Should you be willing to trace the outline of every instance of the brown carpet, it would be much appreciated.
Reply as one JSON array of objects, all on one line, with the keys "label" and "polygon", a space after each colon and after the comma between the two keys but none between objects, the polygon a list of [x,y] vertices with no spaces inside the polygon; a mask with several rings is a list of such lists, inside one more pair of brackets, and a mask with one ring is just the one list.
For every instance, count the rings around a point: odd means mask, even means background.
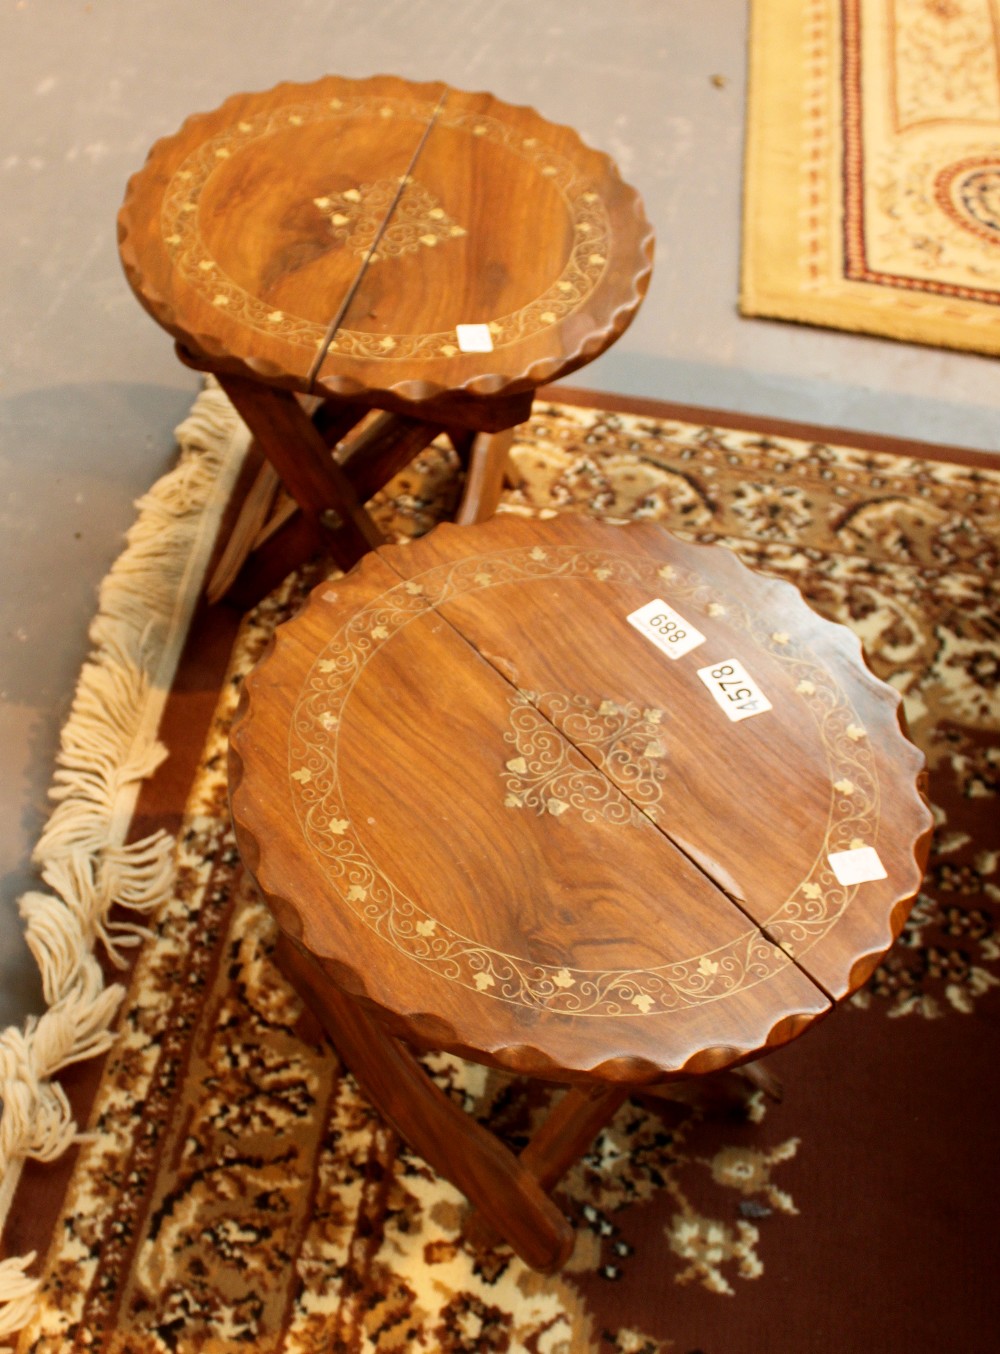
[{"label": "brown carpet", "polygon": [[[316,577],[296,579],[243,623],[224,608],[200,613],[161,731],[173,754],[139,799],[135,835],[165,824],[178,832],[178,883],[135,967],[116,1045],[103,1068],[74,1069],[65,1080],[79,1105],[92,1096],[91,1141],[61,1164],[26,1168],[4,1243],[11,1253],[48,1244],[38,1314],[21,1336],[19,1351],[314,1351],[500,1350],[785,1354],[871,1349],[885,1354],[993,1350],[999,1313],[991,1262],[998,1175],[994,1084],[1000,1051],[998,625],[1000,474],[978,457],[839,438],[643,405],[632,413],[541,403],[515,445],[518,485],[506,494],[504,512],[584,511],[620,519],[652,518],[697,539],[723,541],[748,562],[796,582],[816,609],[858,631],[877,673],[904,691],[913,736],[928,755],[938,831],[925,887],[902,938],[862,995],[766,1064],[786,1083],[780,1105],[755,1092],[730,1109],[629,1102],[558,1192],[577,1232],[576,1250],[562,1275],[538,1277],[502,1249],[479,1261],[460,1241],[461,1198],[375,1118],[269,960],[275,928],[242,882],[226,815],[225,740],[241,677]],[[447,1091],[518,1145],[552,1093],[439,1054],[429,1065]],[[413,535],[448,509],[455,487],[451,461],[432,449],[395,483],[378,512],[391,530]]]},{"label": "brown carpet", "polygon": [[744,213],[744,263],[741,304],[744,314],[797,320],[929,344],[996,354],[1000,349],[1000,215],[996,188],[1000,180],[1000,27],[994,0],[753,0]]}]

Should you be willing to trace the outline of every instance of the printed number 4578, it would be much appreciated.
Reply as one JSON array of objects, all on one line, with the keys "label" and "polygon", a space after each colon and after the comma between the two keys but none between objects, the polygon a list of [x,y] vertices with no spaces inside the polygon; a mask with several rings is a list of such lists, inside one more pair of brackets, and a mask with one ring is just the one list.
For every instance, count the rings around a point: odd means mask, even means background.
[{"label": "printed number 4578", "polygon": [[729,701],[753,700],[754,693],[749,686],[743,684],[745,679],[741,677],[734,678],[734,668],[727,663],[711,670],[711,674]]},{"label": "printed number 4578", "polygon": [[698,675],[732,722],[772,709],[771,705],[754,681],[739,662],[734,659],[698,670]]}]

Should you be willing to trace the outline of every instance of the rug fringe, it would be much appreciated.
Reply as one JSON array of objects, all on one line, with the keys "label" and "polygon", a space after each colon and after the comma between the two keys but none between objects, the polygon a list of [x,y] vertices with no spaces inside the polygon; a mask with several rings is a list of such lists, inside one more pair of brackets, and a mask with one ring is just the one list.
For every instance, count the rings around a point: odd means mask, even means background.
[{"label": "rug fringe", "polygon": [[26,1275],[25,1270],[36,1260],[36,1252],[24,1256],[0,1261],[0,1292],[6,1305],[0,1315],[0,1335],[13,1333],[26,1324],[31,1315],[38,1282]]},{"label": "rug fringe", "polygon": [[[111,1026],[125,991],[119,983],[107,987],[93,949],[99,940],[115,966],[126,967],[125,951],[141,942],[150,931],[138,921],[109,918],[114,903],[141,914],[153,911],[169,896],[174,876],[174,840],[162,830],[136,843],[125,843],[139,786],[168,755],[156,733],[225,506],[250,438],[219,388],[209,382],[176,434],[180,450],[178,465],[137,502],[138,520],[127,534],[125,549],[100,587],[98,613],[88,632],[93,653],[83,667],[61,742],[50,797],[56,804],[32,857],[49,892],[30,891],[19,902],[27,943],[40,970],[47,1011],[0,1034],[0,1224],[5,1221],[24,1160],[50,1161],[82,1139],[63,1088],[51,1079],[63,1068],[105,1052],[116,1038]],[[0,1261],[0,1340],[13,1334],[27,1322],[41,1281],[27,1272],[37,1257],[34,1253]]]}]

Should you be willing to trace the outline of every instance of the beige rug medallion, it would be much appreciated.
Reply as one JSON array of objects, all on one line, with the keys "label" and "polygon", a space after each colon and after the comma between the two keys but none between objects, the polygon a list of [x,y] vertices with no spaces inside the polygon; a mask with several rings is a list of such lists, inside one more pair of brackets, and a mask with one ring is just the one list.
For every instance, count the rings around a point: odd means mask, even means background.
[{"label": "beige rug medallion", "polygon": [[753,0],[744,214],[744,250],[741,310],[747,315],[782,318],[982,353],[1000,353],[1000,11],[995,0]]}]

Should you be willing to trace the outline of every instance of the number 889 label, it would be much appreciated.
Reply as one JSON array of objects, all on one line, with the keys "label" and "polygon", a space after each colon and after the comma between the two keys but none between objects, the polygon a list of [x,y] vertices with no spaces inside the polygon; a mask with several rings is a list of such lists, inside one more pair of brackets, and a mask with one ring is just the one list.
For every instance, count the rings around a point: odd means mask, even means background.
[{"label": "number 889 label", "polygon": [[771,704],[737,659],[729,659],[697,670],[698,675],[731,721],[735,722],[772,709]]},{"label": "number 889 label", "polygon": [[705,641],[705,636],[662,600],[657,599],[648,603],[627,617],[628,622],[650,640],[671,659],[679,659]]}]

